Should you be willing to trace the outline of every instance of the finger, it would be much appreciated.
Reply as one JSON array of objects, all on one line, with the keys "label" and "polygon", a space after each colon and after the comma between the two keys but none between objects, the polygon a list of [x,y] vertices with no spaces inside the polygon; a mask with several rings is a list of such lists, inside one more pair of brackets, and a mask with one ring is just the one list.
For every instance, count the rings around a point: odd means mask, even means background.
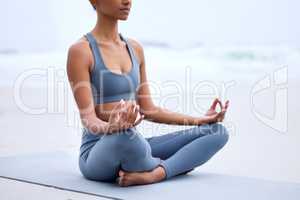
[{"label": "finger", "polygon": [[221,111],[222,116],[226,116],[225,115],[227,111],[225,108]]},{"label": "finger", "polygon": [[221,109],[220,113],[221,112],[226,112],[227,110],[225,106]]},{"label": "finger", "polygon": [[127,110],[127,120],[130,121],[132,120],[133,116],[132,115],[135,105],[136,104],[130,103],[129,104]]},{"label": "finger", "polygon": [[124,101],[124,103],[121,107],[121,111],[127,113],[127,111],[129,107],[130,103],[126,101]]},{"label": "finger", "polygon": [[129,102],[124,101],[124,103],[122,103],[122,105],[118,108],[120,109],[116,111],[119,113],[121,121],[122,119],[126,119],[126,115],[125,117],[124,114],[127,115],[128,103]]},{"label": "finger", "polygon": [[116,111],[116,113],[112,114],[112,118],[109,120],[114,123],[114,122],[118,122],[119,121],[121,116],[119,111]]},{"label": "finger", "polygon": [[223,116],[226,111],[224,110],[226,109],[222,109],[221,111],[216,114],[217,119],[218,118],[222,116],[222,114]]},{"label": "finger", "polygon": [[135,119],[134,119],[133,123],[137,123],[135,122],[137,121],[142,117],[141,113],[138,112]]},{"label": "finger", "polygon": [[215,110],[219,100],[217,99],[219,98],[215,98],[210,108],[211,109]]},{"label": "finger", "polygon": [[139,106],[137,105],[135,105],[134,110],[133,114],[132,112],[132,117],[130,123],[134,124],[137,119],[137,118],[139,115]]},{"label": "finger", "polygon": [[119,111],[112,111],[110,114],[108,121],[110,124],[114,123],[120,120],[120,115]]},{"label": "finger", "polygon": [[126,122],[124,125],[123,129],[127,129],[133,127],[133,124]]},{"label": "finger", "polygon": [[115,118],[118,116],[119,112],[117,109],[113,109],[110,113],[110,119]]},{"label": "finger", "polygon": [[114,110],[119,110],[124,106],[125,102],[122,98],[115,107],[114,105],[113,111]]},{"label": "finger", "polygon": [[227,110],[228,109],[225,109],[222,116],[222,120],[224,120]]},{"label": "finger", "polygon": [[127,121],[125,122],[129,122],[131,120],[132,116],[133,108],[132,109],[133,104],[130,102],[128,102],[128,105],[126,110],[126,114],[127,118],[126,119]]},{"label": "finger", "polygon": [[219,114],[218,117],[219,118],[222,120],[224,119],[226,111],[224,108]]},{"label": "finger", "polygon": [[224,114],[220,117],[220,121],[223,121],[225,116],[225,114]]},{"label": "finger", "polygon": [[132,116],[130,123],[131,122],[133,124],[135,122],[139,112],[139,106],[136,104],[134,104],[133,110],[132,113],[131,117]]},{"label": "finger", "polygon": [[119,130],[123,130],[128,128],[128,124],[126,123],[122,123],[122,125],[120,125]]},{"label": "finger", "polygon": [[138,119],[134,124],[134,125],[138,125],[145,117],[145,115],[141,115]]},{"label": "finger", "polygon": [[121,112],[120,110],[120,121],[119,119],[120,123],[128,122],[127,121],[127,115],[126,110],[122,110]]},{"label": "finger", "polygon": [[221,111],[223,108],[223,106],[221,101],[217,98],[216,98],[213,103],[210,109],[212,110],[216,110],[217,109],[217,105],[219,104]]},{"label": "finger", "polygon": [[227,110],[224,108],[223,108],[220,113],[223,114],[225,114]]},{"label": "finger", "polygon": [[225,117],[225,112],[220,119],[222,120],[220,121],[223,121]]},{"label": "finger", "polygon": [[224,108],[222,103],[219,99],[218,102],[218,103],[220,106],[221,112],[223,108]]},{"label": "finger", "polygon": [[128,122],[126,121],[122,121],[124,120],[120,121],[119,126],[122,130],[123,129],[127,127],[128,126]]},{"label": "finger", "polygon": [[111,117],[116,117],[116,115],[118,115],[120,110],[122,109],[125,104],[125,102],[122,98],[118,103],[118,104],[114,106],[111,113]]},{"label": "finger", "polygon": [[140,104],[139,106],[138,103],[136,108],[139,113],[140,111]]},{"label": "finger", "polygon": [[133,125],[137,119],[140,115],[140,109],[139,105],[136,104],[134,110],[134,111],[132,115],[133,119],[132,117],[132,120],[130,121]]},{"label": "finger", "polygon": [[229,105],[229,101],[228,99],[225,103],[225,109],[227,109]]}]

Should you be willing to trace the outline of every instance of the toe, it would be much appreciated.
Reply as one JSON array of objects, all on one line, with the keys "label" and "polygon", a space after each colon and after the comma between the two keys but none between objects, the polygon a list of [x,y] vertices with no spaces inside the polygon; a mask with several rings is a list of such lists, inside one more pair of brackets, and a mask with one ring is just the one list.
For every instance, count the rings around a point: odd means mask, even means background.
[{"label": "toe", "polygon": [[119,170],[119,176],[124,176],[125,172],[123,170]]}]

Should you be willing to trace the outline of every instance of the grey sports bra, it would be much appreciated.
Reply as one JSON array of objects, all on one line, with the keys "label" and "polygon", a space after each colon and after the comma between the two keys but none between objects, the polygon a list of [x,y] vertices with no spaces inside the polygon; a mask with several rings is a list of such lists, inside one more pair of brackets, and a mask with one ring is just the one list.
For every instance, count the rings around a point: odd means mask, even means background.
[{"label": "grey sports bra", "polygon": [[96,40],[91,33],[87,33],[85,36],[89,42],[93,54],[94,60],[94,66],[91,72],[91,84],[94,101],[97,104],[118,101],[122,99],[127,100],[136,100],[137,96],[137,88],[140,82],[139,63],[137,59],[133,49],[127,40],[121,33],[119,33],[120,37],[126,44],[126,48],[129,53],[131,61],[131,68],[129,73],[123,74],[118,74],[111,71],[105,66],[101,53]]}]

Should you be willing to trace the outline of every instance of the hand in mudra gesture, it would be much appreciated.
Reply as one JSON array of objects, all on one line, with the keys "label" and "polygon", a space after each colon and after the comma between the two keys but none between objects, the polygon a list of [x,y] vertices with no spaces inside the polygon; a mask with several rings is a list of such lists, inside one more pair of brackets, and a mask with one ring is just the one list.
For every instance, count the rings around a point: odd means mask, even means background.
[{"label": "hand in mudra gesture", "polygon": [[117,131],[119,131],[133,127],[137,125],[144,119],[144,115],[140,115],[140,109],[139,105],[134,102],[126,102],[122,99],[114,108],[111,113],[108,122],[107,132],[110,133]]},{"label": "hand in mudra gesture", "polygon": [[[224,120],[225,116],[227,110],[229,105],[229,101],[227,100],[224,106],[222,103],[217,97],[213,102],[211,106],[208,110],[204,116],[204,119],[206,123],[211,123],[222,122]],[[217,105],[219,105],[221,109],[221,111],[219,112],[216,111]]]}]

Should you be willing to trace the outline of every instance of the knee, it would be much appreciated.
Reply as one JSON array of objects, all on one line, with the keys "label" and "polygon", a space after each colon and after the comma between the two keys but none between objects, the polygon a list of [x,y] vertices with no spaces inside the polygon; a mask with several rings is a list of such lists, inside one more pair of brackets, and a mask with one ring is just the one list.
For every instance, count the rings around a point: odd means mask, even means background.
[{"label": "knee", "polygon": [[119,132],[115,133],[112,134],[107,136],[104,140],[109,140],[110,145],[117,148],[125,148],[129,146],[130,146],[130,144],[134,142],[137,138],[138,137],[137,132],[133,131],[128,129],[129,130],[123,130]]},{"label": "knee", "polygon": [[136,132],[125,132],[118,136],[119,137],[118,142],[120,151],[128,157],[133,157],[137,159],[140,158],[144,158],[150,150],[149,147],[149,145],[146,141],[141,135]]},{"label": "knee", "polygon": [[119,146],[125,148],[131,147],[133,143],[135,143],[140,140],[140,135],[138,135],[138,132],[133,131],[129,131],[125,130],[127,131],[123,131],[116,136]]},{"label": "knee", "polygon": [[216,133],[220,134],[229,135],[228,132],[227,128],[222,124],[218,123],[213,123],[215,124],[211,124],[211,131],[212,133]]},{"label": "knee", "polygon": [[223,125],[219,123],[215,123],[211,125],[211,134],[213,134],[218,135],[220,143],[221,148],[222,147],[228,142],[229,138],[229,133],[226,127]]},{"label": "knee", "polygon": [[208,135],[213,135],[214,140],[214,144],[217,145],[218,148],[221,148],[228,142],[229,138],[229,133],[226,127],[223,125],[219,123],[215,123],[211,124],[207,124],[200,126],[194,128],[196,129],[192,129],[198,131],[203,134]]}]

